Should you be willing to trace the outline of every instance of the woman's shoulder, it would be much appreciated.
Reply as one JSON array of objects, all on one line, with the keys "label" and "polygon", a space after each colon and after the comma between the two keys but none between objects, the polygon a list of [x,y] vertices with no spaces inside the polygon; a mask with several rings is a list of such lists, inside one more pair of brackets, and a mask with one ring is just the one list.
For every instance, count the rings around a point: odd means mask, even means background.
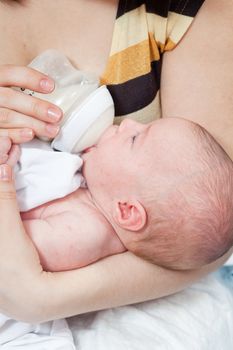
[{"label": "woman's shoulder", "polygon": [[[162,1],[154,2],[157,4],[152,7],[154,8],[149,7],[148,11],[150,20],[149,21],[149,29],[153,34],[161,53],[174,49],[189,29],[194,19],[205,1],[206,0],[165,0],[167,1]],[[152,1],[147,1],[150,3]]]},{"label": "woman's shoulder", "polygon": [[204,2],[204,0],[164,0],[150,1],[120,0],[118,9],[113,38],[110,58],[105,71],[102,77],[102,83],[107,85],[113,98],[115,105],[115,123],[120,123],[122,119],[127,116],[141,122],[149,122],[157,118],[161,117],[161,109],[159,93],[162,62],[162,54],[166,51],[172,50],[182,38],[189,28],[198,11]]},{"label": "woman's shoulder", "polygon": [[119,22],[119,26],[124,29],[123,23],[127,23],[132,25],[126,25],[125,27],[129,32],[127,38],[129,38],[129,46],[131,46],[133,41],[146,40],[149,33],[155,40],[160,52],[170,50],[175,47],[182,38],[189,28],[193,20],[203,4],[206,0],[165,0],[155,1],[147,0],[143,1],[127,0],[122,0],[119,4],[117,18],[117,22]]}]

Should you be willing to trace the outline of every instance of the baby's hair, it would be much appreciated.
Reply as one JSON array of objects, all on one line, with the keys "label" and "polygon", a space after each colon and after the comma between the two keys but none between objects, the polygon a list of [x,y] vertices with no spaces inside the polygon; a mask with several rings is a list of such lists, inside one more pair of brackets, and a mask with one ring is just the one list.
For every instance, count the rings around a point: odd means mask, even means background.
[{"label": "baby's hair", "polygon": [[[197,124],[188,122],[192,137],[190,137],[190,147],[184,149],[181,161],[174,165],[179,176],[175,178],[172,184],[167,184],[165,178],[160,188],[164,187],[164,192],[158,193],[157,189],[146,199],[148,204],[148,232],[132,242],[129,249],[137,255],[156,264],[173,269],[193,269],[211,263],[226,253],[233,246],[233,163],[224,150],[206,130]],[[192,161],[196,170],[189,171],[189,166],[184,166],[185,161],[187,165]],[[151,192],[154,190],[152,185]]]}]

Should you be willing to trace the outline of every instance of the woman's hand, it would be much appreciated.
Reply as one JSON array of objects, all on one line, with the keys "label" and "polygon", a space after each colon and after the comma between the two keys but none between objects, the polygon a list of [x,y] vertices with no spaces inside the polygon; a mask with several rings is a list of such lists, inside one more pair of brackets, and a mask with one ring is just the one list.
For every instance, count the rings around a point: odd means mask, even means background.
[{"label": "woman's hand", "polygon": [[16,87],[25,88],[42,93],[49,93],[53,91],[54,87],[54,83],[52,79],[45,75],[33,69],[28,67],[9,65],[0,65],[0,136],[9,136],[14,143],[21,143],[26,142],[32,139],[34,135],[43,137],[54,138],[58,132],[57,122],[59,122],[62,116],[62,112],[60,108],[50,103],[12,89],[12,86]]}]

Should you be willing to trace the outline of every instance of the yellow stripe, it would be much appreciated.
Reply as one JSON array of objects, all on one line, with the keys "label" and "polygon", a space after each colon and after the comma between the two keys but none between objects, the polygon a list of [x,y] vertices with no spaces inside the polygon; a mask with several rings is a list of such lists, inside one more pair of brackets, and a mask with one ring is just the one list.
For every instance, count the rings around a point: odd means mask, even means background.
[{"label": "yellow stripe", "polygon": [[169,51],[175,48],[176,47],[176,43],[175,43],[169,38],[168,37],[166,44],[167,45],[164,45],[163,51]]},{"label": "yellow stripe", "polygon": [[134,78],[145,74],[150,71],[150,53],[148,39],[136,45],[132,46],[121,52],[110,57],[106,70],[102,78],[102,83],[109,84],[119,84]]},{"label": "yellow stripe", "polygon": [[152,35],[149,35],[149,40],[146,40],[136,45],[130,47],[123,51],[112,56],[109,60],[105,71],[101,79],[101,84],[120,84],[148,73],[151,71],[151,61],[158,60],[160,59],[160,56],[157,45]]},{"label": "yellow stripe", "polygon": [[160,59],[160,55],[159,48],[161,45],[160,43],[157,43],[154,37],[153,33],[150,32],[149,35],[150,52],[151,57],[151,61],[158,61]]},{"label": "yellow stripe", "polygon": [[105,71],[101,79],[101,84],[120,84],[137,77],[149,73],[151,69],[151,61],[160,60],[160,52],[168,51],[173,49],[187,31],[194,18],[171,12],[170,11],[167,19],[155,14],[146,13],[145,4],[136,9],[129,12],[120,17],[116,21],[114,31],[110,57]]}]

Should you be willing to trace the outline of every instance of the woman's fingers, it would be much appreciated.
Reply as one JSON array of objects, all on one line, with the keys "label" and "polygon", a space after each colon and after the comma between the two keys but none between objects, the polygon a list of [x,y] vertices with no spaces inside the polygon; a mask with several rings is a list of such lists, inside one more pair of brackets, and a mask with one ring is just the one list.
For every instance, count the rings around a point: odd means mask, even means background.
[{"label": "woman's fingers", "polygon": [[[59,130],[57,123],[62,119],[62,110],[53,104],[43,99],[43,94],[51,93],[54,88],[54,81],[46,75],[36,70],[29,67],[9,65],[0,65],[0,136],[9,136],[14,143],[21,143],[26,142],[32,139],[34,135],[50,139],[54,138],[57,134]],[[31,96],[34,91],[39,92],[41,99]],[[28,93],[23,93],[24,89],[29,89]],[[16,130],[18,129],[25,129],[23,130]]]},{"label": "woman's fingers", "polygon": [[[38,119],[50,123],[55,123],[59,122],[62,117],[62,113],[61,109],[54,105],[48,102],[23,93],[9,88],[4,87],[0,87],[0,106],[4,106],[4,108],[20,112],[21,113]],[[4,112],[2,117],[4,117]],[[1,120],[1,113],[0,118]]]},{"label": "woman's fingers", "polygon": [[9,131],[10,128],[29,128],[33,130],[35,132],[36,136],[45,136],[49,138],[54,138],[57,134],[59,130],[59,126],[55,124],[48,124],[36,119],[15,111],[8,109],[4,108],[0,108],[0,129],[4,130],[5,129]]},{"label": "woman's fingers", "polygon": [[27,142],[33,139],[34,135],[34,131],[31,129],[27,128],[24,128],[20,129],[0,129],[0,138],[10,138],[14,144],[18,144]]},{"label": "woman's fingers", "polygon": [[53,80],[46,75],[36,70],[29,67],[10,65],[0,65],[0,86],[14,86],[26,88],[30,89],[37,92],[48,93],[52,92],[55,86]]}]

